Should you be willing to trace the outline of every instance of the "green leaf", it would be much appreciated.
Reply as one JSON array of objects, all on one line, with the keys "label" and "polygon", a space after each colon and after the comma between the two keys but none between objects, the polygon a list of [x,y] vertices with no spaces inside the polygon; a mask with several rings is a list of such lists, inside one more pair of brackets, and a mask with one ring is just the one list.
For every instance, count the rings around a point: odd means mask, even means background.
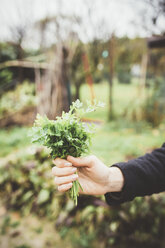
[{"label": "green leaf", "polygon": [[45,203],[49,198],[50,194],[49,190],[45,189],[42,189],[39,194],[38,197],[37,202],[39,205]]},{"label": "green leaf", "polygon": [[[90,112],[95,111],[99,106],[102,107],[102,103],[95,101],[93,105],[89,103],[86,110],[83,108],[83,104],[78,100],[73,102],[68,113],[63,112],[61,117],[57,117],[55,121],[54,120],[50,120],[45,116],[37,115],[34,125],[31,132],[32,142],[36,142],[49,148],[50,148],[50,153],[53,159],[54,158],[58,157],[62,158],[66,158],[68,154],[76,157],[78,157],[85,153],[89,152],[89,146],[91,143],[91,138],[94,132],[95,128],[93,125],[88,125],[80,121],[83,114]],[[77,198],[79,190],[80,185],[76,180],[70,190],[70,196],[75,202],[77,205]],[[49,196],[48,191],[44,189],[40,191],[38,198],[38,204],[41,204],[48,200]],[[34,179],[31,174],[31,180],[35,180]]]}]

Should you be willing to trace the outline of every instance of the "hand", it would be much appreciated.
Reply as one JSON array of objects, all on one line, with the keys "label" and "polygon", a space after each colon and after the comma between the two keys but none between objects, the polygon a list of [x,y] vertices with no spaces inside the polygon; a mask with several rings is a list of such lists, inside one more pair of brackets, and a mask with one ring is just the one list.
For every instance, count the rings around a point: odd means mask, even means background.
[{"label": "hand", "polygon": [[[55,184],[58,185],[58,190],[62,192],[69,190],[72,186],[72,182],[78,179],[83,189],[84,190],[79,192],[83,194],[98,195],[102,195],[108,192],[120,191],[123,185],[124,180],[121,171],[116,167],[110,168],[100,161],[97,157],[92,155],[93,156],[81,157],[77,158],[70,156],[67,157],[67,160],[58,158],[54,160],[55,167],[52,168],[52,172],[55,177]],[[74,173],[77,171],[77,174]]]}]

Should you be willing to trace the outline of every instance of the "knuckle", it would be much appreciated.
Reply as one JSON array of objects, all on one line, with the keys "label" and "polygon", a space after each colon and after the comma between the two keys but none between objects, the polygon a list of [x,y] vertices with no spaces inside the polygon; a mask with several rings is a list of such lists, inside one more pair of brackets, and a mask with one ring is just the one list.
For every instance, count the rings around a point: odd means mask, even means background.
[{"label": "knuckle", "polygon": [[63,160],[59,158],[57,158],[54,160],[54,164],[59,167],[60,166],[63,164]]},{"label": "knuckle", "polygon": [[55,158],[54,161],[55,164],[57,164],[59,160],[59,158]]},{"label": "knuckle", "polygon": [[90,155],[89,158],[89,162],[91,165],[92,166],[96,163],[97,159],[98,158],[94,155]]},{"label": "knuckle", "polygon": [[89,157],[91,161],[95,161],[96,160],[96,156],[94,155],[90,155]]}]

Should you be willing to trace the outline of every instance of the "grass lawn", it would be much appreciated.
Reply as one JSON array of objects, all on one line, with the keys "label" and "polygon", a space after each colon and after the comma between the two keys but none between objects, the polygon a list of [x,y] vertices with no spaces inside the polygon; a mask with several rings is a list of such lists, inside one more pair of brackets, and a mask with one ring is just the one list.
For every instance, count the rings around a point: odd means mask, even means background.
[{"label": "grass lawn", "polygon": [[112,165],[113,163],[125,161],[133,158],[139,156],[143,155],[148,152],[155,148],[160,147],[165,140],[165,126],[162,126],[157,129],[153,129],[147,126],[142,123],[137,127],[133,124],[127,127],[122,127],[122,121],[105,124],[103,127],[99,128],[94,138],[93,139],[93,143],[92,147],[91,152],[98,156],[98,157],[108,165]]},{"label": "grass lawn", "polygon": [[[135,84],[127,85],[129,84],[118,84],[117,81],[114,85],[114,100],[113,98],[114,104],[114,109],[115,115],[121,115],[125,109],[137,96],[137,85]],[[91,118],[100,119],[106,121],[108,117],[109,95],[109,86],[107,82],[103,82],[103,83],[94,85],[94,90],[96,99],[104,102],[106,105],[104,109],[100,109],[96,112],[88,114],[87,117]],[[90,91],[87,85],[85,84],[80,88],[81,101],[86,102],[86,100],[90,100]]]},{"label": "grass lawn", "polygon": [[1,129],[0,132],[0,157],[3,157],[11,153],[18,151],[20,148],[28,146],[30,141],[28,137],[28,128],[24,127],[13,127],[15,128],[5,129]]}]

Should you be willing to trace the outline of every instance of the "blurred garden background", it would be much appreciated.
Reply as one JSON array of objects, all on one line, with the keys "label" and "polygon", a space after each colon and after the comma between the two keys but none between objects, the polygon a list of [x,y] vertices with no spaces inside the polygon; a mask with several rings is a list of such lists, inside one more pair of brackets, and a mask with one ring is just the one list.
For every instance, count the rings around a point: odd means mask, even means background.
[{"label": "blurred garden background", "polygon": [[93,102],[95,98],[106,103],[104,108],[85,116],[83,121],[95,123],[97,127],[90,153],[99,157],[107,166],[134,158],[161,146],[165,140],[165,0],[160,0],[68,0],[0,0],[0,157],[0,248],[59,248],[63,247],[84,248],[138,248],[165,248],[165,193],[143,198],[136,198],[133,202],[124,204],[120,206],[110,207],[105,203],[104,197],[80,196],[77,207],[68,199],[67,194],[61,194],[56,190],[51,173],[52,162],[45,148],[31,144],[28,134],[37,113],[48,115],[49,119],[54,119],[64,111],[68,111],[72,101],[79,99],[86,105],[86,100]]}]

